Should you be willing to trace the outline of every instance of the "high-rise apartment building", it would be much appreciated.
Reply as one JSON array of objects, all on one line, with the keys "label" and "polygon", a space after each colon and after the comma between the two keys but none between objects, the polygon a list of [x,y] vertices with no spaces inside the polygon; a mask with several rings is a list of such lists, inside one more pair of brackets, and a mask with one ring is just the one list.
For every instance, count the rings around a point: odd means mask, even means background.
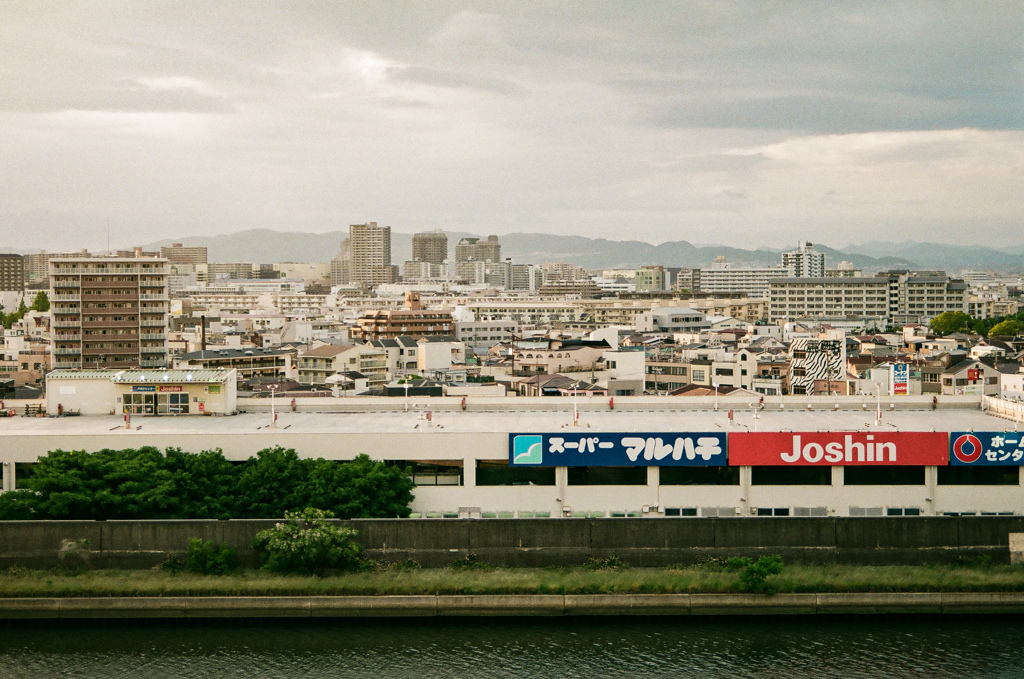
[{"label": "high-rise apartment building", "polygon": [[478,238],[463,238],[456,246],[456,262],[474,261],[493,262],[501,262],[500,253],[501,246],[496,235],[490,235],[485,241]]},{"label": "high-rise apartment building", "polygon": [[49,260],[60,255],[43,251],[39,253],[29,254],[23,256],[25,282],[27,286],[39,288],[44,288],[49,287]]},{"label": "high-rise apartment building", "polygon": [[179,243],[175,243],[170,247],[161,247],[160,252],[160,256],[167,259],[171,264],[191,264],[195,265],[208,263],[208,254],[207,247],[203,246],[192,246],[186,247]]},{"label": "high-rise apartment building", "polygon": [[347,238],[342,241],[339,254],[331,260],[330,277],[330,281],[332,286],[348,284],[351,278],[351,254],[350,239]]},{"label": "high-rise apartment building", "polygon": [[25,278],[24,263],[22,255],[18,254],[8,254],[0,253],[0,291],[8,291],[23,292],[25,283]]},{"label": "high-rise apartment building", "polygon": [[398,276],[397,267],[391,264],[391,226],[379,227],[375,221],[364,224],[350,225],[349,247],[350,253],[349,282],[376,285],[396,282]]},{"label": "high-rise apartment building", "polygon": [[441,229],[434,231],[414,234],[412,238],[412,261],[427,262],[435,264],[442,264],[448,259],[448,238]]},{"label": "high-rise apartment building", "polygon": [[796,250],[783,253],[781,259],[782,266],[790,270],[790,276],[798,278],[809,277],[825,277],[825,254],[821,252],[816,252],[812,243],[801,241]]},{"label": "high-rise apartment building", "polygon": [[168,261],[161,258],[77,258],[55,257],[50,262],[51,311],[53,319],[54,368],[158,368],[167,366]]}]

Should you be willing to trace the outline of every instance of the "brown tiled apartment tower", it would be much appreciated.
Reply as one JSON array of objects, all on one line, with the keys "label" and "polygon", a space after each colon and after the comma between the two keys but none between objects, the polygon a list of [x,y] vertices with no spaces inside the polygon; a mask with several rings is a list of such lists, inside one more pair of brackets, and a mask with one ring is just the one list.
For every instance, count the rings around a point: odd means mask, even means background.
[{"label": "brown tiled apartment tower", "polygon": [[161,368],[167,366],[168,260],[161,258],[120,258],[54,258],[50,260],[51,309],[53,316],[54,368]]}]

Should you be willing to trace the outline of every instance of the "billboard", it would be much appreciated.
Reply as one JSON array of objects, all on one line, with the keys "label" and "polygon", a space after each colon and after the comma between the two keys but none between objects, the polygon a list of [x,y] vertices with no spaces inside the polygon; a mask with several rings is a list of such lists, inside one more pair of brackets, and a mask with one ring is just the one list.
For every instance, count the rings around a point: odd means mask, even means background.
[{"label": "billboard", "polygon": [[768,433],[729,433],[729,466],[763,465],[768,466],[790,466],[927,465],[946,466],[949,458],[947,433],[935,432],[772,432]]},{"label": "billboard", "polygon": [[723,433],[670,432],[666,433],[611,433],[589,431],[585,433],[562,432],[556,433],[509,433],[509,465],[514,466],[725,466],[727,462],[727,435]]},{"label": "billboard", "polygon": [[1024,466],[1024,434],[1016,432],[951,432],[950,439],[949,464],[956,466]]},{"label": "billboard", "polygon": [[909,392],[909,366],[905,363],[897,363],[893,365],[892,378],[893,389],[892,391],[893,395],[907,395]]}]

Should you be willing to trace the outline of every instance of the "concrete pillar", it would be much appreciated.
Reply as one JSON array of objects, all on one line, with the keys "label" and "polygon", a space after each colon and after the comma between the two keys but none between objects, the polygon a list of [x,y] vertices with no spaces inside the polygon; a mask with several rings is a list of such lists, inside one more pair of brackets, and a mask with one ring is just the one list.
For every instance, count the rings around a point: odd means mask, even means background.
[{"label": "concrete pillar", "polygon": [[926,494],[924,505],[922,508],[922,515],[935,515],[938,513],[936,509],[934,500],[937,486],[937,466],[926,466],[925,471]]},{"label": "concrete pillar", "polygon": [[571,506],[567,493],[568,486],[567,479],[567,467],[555,467],[555,479],[557,491],[558,505],[558,513],[559,517],[564,517],[565,513],[561,510],[566,506]]},{"label": "concrete pillar", "polygon": [[1009,533],[1009,548],[1011,564],[1020,564],[1024,563],[1024,533]]},{"label": "concrete pillar", "polygon": [[740,477],[740,484],[742,489],[741,502],[741,516],[749,516],[749,508],[754,505],[751,496],[751,486],[752,472],[750,466],[742,466],[739,471]]},{"label": "concrete pillar", "polygon": [[469,488],[476,487],[476,458],[465,458],[463,461],[463,487]]},{"label": "concrete pillar", "polygon": [[2,469],[2,490],[6,491],[15,490],[15,462],[4,461]]}]

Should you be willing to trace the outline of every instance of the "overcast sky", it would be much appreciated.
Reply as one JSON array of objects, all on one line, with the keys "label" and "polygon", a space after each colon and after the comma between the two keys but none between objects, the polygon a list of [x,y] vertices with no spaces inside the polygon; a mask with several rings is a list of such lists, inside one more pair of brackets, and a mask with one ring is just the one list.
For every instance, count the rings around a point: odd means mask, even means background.
[{"label": "overcast sky", "polygon": [[540,232],[638,240],[781,246],[805,239],[837,246],[874,240],[972,241],[990,246],[1024,241],[1024,1],[964,2],[651,2],[267,2],[28,2],[0,1],[0,248],[104,248],[108,222],[114,246],[256,228],[324,232],[371,220],[406,233],[437,228],[481,233]]}]

